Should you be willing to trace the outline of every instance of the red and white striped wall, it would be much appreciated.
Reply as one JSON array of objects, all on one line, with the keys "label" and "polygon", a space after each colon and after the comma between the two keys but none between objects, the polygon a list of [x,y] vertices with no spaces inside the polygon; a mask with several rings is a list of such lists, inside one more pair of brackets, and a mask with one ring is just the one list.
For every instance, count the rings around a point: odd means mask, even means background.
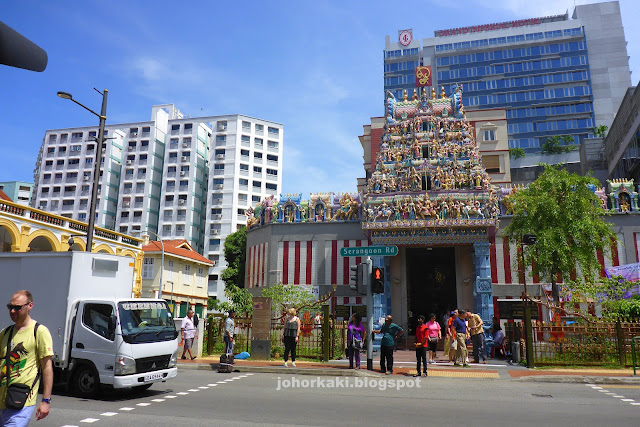
[{"label": "red and white striped wall", "polygon": [[342,257],[339,250],[344,247],[353,247],[368,246],[367,240],[335,240],[333,241],[327,241],[325,245],[325,280],[327,284],[349,285],[351,271],[350,267],[358,264],[365,259],[361,257]]},{"label": "red and white striped wall", "polygon": [[310,241],[282,241],[278,243],[277,266],[277,281],[281,280],[283,284],[288,285],[294,284],[313,285],[317,285],[317,255],[314,249],[318,242]]},{"label": "red and white striped wall", "polygon": [[266,242],[248,248],[247,255],[247,261],[248,267],[246,281],[248,288],[261,287],[265,286],[267,283],[266,260],[268,255],[268,243]]},{"label": "red and white striped wall", "polygon": [[[516,246],[512,241],[510,244],[500,236],[491,239],[490,255],[492,283],[501,284],[516,284],[521,282],[517,264],[520,254],[517,250]],[[619,233],[617,245],[612,245],[612,257],[608,258],[599,253],[598,257],[603,268],[602,270],[604,275],[604,268],[622,265],[636,261],[631,260],[627,261],[623,242],[623,235]],[[539,278],[532,275],[532,265],[527,265],[527,283],[540,283]],[[640,233],[635,233],[636,247],[640,246]],[[638,258],[638,254],[636,250],[636,259]]]}]

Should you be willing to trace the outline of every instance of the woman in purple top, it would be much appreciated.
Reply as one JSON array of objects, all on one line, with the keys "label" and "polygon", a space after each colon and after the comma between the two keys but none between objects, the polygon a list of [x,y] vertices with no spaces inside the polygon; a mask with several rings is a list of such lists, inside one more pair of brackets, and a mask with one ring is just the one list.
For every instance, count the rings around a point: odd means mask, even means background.
[{"label": "woman in purple top", "polygon": [[362,316],[358,313],[354,313],[351,318],[351,320],[348,325],[348,334],[347,339],[348,345],[347,350],[349,358],[349,368],[354,369],[354,357],[355,355],[356,369],[360,369],[360,350],[363,348],[366,337],[366,330],[364,325],[362,322]]}]

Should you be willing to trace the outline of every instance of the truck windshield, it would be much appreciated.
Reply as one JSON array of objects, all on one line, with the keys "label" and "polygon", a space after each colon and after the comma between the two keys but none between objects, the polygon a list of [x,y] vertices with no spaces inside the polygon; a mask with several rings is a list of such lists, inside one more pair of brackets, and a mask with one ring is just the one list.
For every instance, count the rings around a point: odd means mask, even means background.
[{"label": "truck windshield", "polygon": [[177,334],[171,313],[168,308],[166,302],[162,301],[144,302],[120,302],[118,305],[123,338],[125,342],[132,343],[143,343],[172,340],[176,338]]}]

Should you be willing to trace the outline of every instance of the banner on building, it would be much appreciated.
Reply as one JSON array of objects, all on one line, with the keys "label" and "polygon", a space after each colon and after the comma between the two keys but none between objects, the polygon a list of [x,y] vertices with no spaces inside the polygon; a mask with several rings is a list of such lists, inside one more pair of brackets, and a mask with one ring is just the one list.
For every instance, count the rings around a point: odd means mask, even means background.
[{"label": "banner on building", "polygon": [[431,66],[419,66],[421,67],[416,67],[415,71],[415,75],[416,87],[432,86],[432,77]]},{"label": "banner on building", "polygon": [[[605,271],[608,278],[619,276],[631,282],[635,282],[640,283],[640,263],[634,263],[625,265],[605,268]],[[640,294],[640,286],[631,290],[624,296],[628,298],[632,295],[636,295]]]}]

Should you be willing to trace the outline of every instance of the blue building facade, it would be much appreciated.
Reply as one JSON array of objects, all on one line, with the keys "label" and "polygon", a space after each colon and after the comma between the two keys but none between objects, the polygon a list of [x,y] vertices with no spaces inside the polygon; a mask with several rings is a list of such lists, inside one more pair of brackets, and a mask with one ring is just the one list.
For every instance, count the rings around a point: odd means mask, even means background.
[{"label": "blue building facade", "polygon": [[538,152],[549,137],[557,135],[564,137],[564,143],[577,144],[593,134],[594,127],[602,125],[610,126],[620,103],[631,83],[626,46],[618,2],[609,2],[576,7],[571,20],[567,14],[547,17],[436,31],[433,38],[414,41],[404,48],[400,39],[394,44],[388,37],[384,54],[385,70],[384,87],[398,97],[404,89],[414,90],[415,84],[414,67],[419,66],[431,66],[434,86],[443,87],[448,93],[462,85],[466,109],[506,108],[510,148],[521,148],[528,152]]}]

